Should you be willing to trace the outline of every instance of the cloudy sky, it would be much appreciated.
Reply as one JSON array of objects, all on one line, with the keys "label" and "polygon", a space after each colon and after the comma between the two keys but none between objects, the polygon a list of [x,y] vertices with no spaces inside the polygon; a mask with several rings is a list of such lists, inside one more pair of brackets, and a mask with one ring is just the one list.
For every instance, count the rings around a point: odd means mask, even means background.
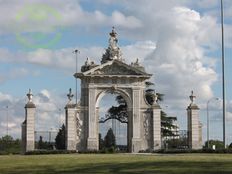
[{"label": "cloudy sky", "polygon": [[[64,106],[67,101],[66,94],[69,88],[75,88],[75,81],[73,77],[75,70],[75,58],[72,52],[76,48],[80,50],[78,57],[78,63],[79,67],[83,64],[87,57],[99,64],[104,50],[108,45],[108,34],[114,25],[119,38],[119,44],[122,50],[124,58],[128,64],[138,58],[148,72],[154,74],[152,80],[155,84],[155,88],[161,93],[165,94],[165,99],[162,103],[163,109],[170,115],[177,115],[181,129],[186,129],[186,108],[189,103],[188,97],[192,89],[197,97],[197,102],[201,109],[200,119],[203,124],[203,134],[205,139],[206,131],[206,102],[215,97],[222,98],[221,77],[221,50],[220,9],[220,0],[116,0],[51,0],[45,3],[41,0],[10,0],[6,1],[0,0],[0,137],[6,134],[7,111],[9,118],[9,133],[15,137],[20,137],[20,125],[24,118],[24,106],[27,100],[25,95],[31,87],[34,97],[34,102],[37,106],[36,123],[36,130],[44,130],[57,129],[64,120]],[[232,43],[232,1],[224,0],[225,14],[225,42],[227,117],[227,141],[232,142],[232,91],[231,70],[232,62],[230,58]],[[222,139],[222,116],[221,101],[211,100],[209,105],[211,130],[210,137],[216,139]],[[106,108],[109,96],[102,103],[102,108]]]}]

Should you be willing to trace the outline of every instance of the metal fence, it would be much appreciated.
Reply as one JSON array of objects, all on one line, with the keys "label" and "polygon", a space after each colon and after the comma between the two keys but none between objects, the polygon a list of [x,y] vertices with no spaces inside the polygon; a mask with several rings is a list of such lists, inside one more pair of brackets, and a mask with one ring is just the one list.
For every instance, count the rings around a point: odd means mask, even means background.
[{"label": "metal fence", "polygon": [[58,130],[52,130],[48,131],[35,131],[35,148],[37,149],[41,149],[54,150],[55,148],[55,139],[58,133]]}]

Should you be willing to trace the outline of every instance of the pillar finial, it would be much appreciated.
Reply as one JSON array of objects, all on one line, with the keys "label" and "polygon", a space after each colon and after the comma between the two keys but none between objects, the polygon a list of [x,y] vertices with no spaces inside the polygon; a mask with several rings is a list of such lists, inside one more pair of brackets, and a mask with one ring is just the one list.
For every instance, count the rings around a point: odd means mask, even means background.
[{"label": "pillar finial", "polygon": [[193,103],[194,105],[194,102],[196,98],[196,95],[195,97],[192,89],[191,94],[189,97],[192,105]]},{"label": "pillar finial", "polygon": [[156,90],[154,90],[154,104],[157,104],[158,100],[158,93],[157,95]]},{"label": "pillar finial", "polygon": [[72,99],[74,96],[72,93],[72,89],[70,87],[69,92],[67,95],[68,99],[69,99],[69,103],[71,103]]},{"label": "pillar finial", "polygon": [[30,88],[28,94],[27,92],[28,102],[32,102],[32,96],[33,98],[32,90]]}]

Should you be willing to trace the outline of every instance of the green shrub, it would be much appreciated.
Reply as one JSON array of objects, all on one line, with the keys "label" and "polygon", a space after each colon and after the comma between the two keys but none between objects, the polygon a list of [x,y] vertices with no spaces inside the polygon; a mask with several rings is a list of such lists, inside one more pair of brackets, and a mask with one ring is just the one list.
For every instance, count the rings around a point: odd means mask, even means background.
[{"label": "green shrub", "polygon": [[217,150],[209,149],[201,149],[197,150],[185,149],[163,149],[159,150],[153,152],[155,153],[165,153],[169,154],[174,153],[172,154],[179,153],[232,153],[232,149],[215,149]]},{"label": "green shrub", "polygon": [[78,153],[76,151],[72,150],[73,151],[67,150],[37,150],[33,151],[29,151],[24,154],[27,155],[37,155],[52,154],[65,154]]}]

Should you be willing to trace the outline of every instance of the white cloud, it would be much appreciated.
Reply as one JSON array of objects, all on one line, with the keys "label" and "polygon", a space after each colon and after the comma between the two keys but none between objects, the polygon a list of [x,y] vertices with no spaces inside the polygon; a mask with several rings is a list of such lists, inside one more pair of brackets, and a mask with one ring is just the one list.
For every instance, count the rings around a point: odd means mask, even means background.
[{"label": "white cloud", "polygon": [[145,57],[146,57],[155,50],[156,46],[155,42],[151,41],[140,41],[133,44],[129,45],[128,45],[121,47],[123,55],[123,57],[127,63],[129,63],[134,62],[138,57],[140,62],[143,62]]},{"label": "white cloud", "polygon": [[[129,15],[128,17],[119,11],[113,11],[111,15],[107,15],[98,10],[90,12],[83,10],[78,1],[70,0],[63,1],[61,0],[52,0],[46,3],[39,0],[34,0],[33,2],[29,2],[25,0],[17,1],[18,0],[14,0],[6,2],[0,1],[0,11],[2,15],[0,15],[0,34],[10,33],[33,32],[56,32],[57,27],[79,26],[91,29],[92,26],[98,27],[103,26],[113,26],[111,25],[119,26],[123,28],[134,28],[141,27],[141,22],[136,17]],[[7,13],[9,15],[3,15]]]},{"label": "white cloud", "polygon": [[0,91],[0,102],[7,101],[12,101],[12,99],[13,99],[11,95],[2,93]]},{"label": "white cloud", "polygon": [[[48,131],[52,128],[56,131],[63,122],[64,124],[64,107],[66,103],[66,99],[65,95],[58,95],[55,93],[45,89],[40,92],[34,95],[33,101],[36,106],[36,113],[35,118],[36,122],[35,124],[36,130]],[[0,121],[0,136],[6,135],[6,129],[7,121],[6,123],[7,111],[6,106],[8,106],[8,117],[9,123],[8,121],[9,134],[15,137],[21,138],[21,124],[25,118],[25,112],[24,107],[27,101],[26,96],[22,98],[15,97],[11,95],[0,92],[0,116],[1,114]]]},{"label": "white cloud", "polygon": [[[59,50],[39,49],[29,52],[20,52],[22,51],[15,52],[11,52],[6,49],[0,49],[0,61],[4,63],[9,63],[13,62],[19,64],[17,65],[24,64],[32,64],[44,67],[60,68],[61,71],[75,72],[75,55],[72,53],[75,48],[64,48]],[[129,64],[137,58],[139,58],[140,62],[143,62],[143,59],[152,52],[156,48],[156,44],[152,41],[139,41],[135,43],[121,47],[124,60]],[[87,56],[92,62],[93,60],[96,64],[100,64],[102,56],[105,51],[103,47],[92,46],[90,47],[79,47],[80,53],[78,56],[78,64],[79,70],[86,60]],[[22,67],[10,70],[10,73],[2,74],[2,81],[26,76],[30,74],[34,76],[38,76],[40,74],[39,70],[34,69],[29,71],[28,69]],[[105,37],[106,43],[106,47],[108,46],[107,39],[108,36]]]},{"label": "white cloud", "polygon": [[205,51],[199,43],[198,37],[201,32],[201,23],[203,19],[198,12],[189,9],[185,7],[175,7],[165,15],[161,17],[162,21],[160,24],[160,28],[166,28],[158,32],[159,38],[156,43],[156,48],[153,53],[148,56],[144,61],[144,65],[148,65],[148,71],[155,74],[155,82],[158,90],[165,94],[167,103],[173,104],[177,107],[186,107],[189,102],[187,97],[192,89],[200,100],[200,101],[205,100],[213,96],[212,85],[217,81],[217,74],[213,68],[211,67],[204,61],[205,57]]}]

